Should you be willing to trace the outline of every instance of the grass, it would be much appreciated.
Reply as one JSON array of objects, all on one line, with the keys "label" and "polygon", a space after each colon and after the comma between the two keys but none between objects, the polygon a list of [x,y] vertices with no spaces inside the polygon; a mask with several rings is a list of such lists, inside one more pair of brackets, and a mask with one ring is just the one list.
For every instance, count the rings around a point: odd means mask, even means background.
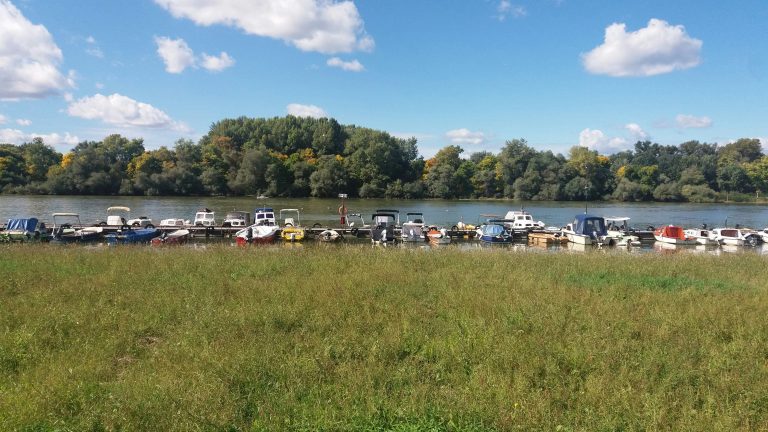
[{"label": "grass", "polygon": [[488,251],[373,249],[366,247],[239,249],[224,246],[205,249],[59,248],[46,246],[0,247],[0,429],[31,431],[59,430],[374,430],[378,431],[501,430],[598,431],[667,430],[768,430],[768,260],[752,254],[726,256],[514,253],[503,249]]}]

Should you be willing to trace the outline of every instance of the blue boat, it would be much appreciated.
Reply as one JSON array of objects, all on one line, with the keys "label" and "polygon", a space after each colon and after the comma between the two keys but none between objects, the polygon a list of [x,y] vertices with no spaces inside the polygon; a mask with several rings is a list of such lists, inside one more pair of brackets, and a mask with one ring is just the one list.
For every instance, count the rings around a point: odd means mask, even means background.
[{"label": "blue boat", "polygon": [[119,231],[115,233],[108,234],[104,237],[109,245],[117,244],[126,244],[149,243],[154,238],[159,236],[161,232],[156,228],[144,228],[142,229],[130,229]]},{"label": "blue boat", "polygon": [[513,235],[502,225],[489,220],[489,223],[482,225],[478,230],[480,240],[489,243],[513,243]]},{"label": "blue boat", "polygon": [[4,229],[0,234],[0,242],[18,242],[41,241],[49,241],[49,236],[44,223],[39,222],[37,218],[16,218],[14,219],[9,219]]},{"label": "blue boat", "polygon": [[613,239],[608,237],[604,218],[602,217],[591,215],[585,213],[576,216],[573,222],[567,225],[563,232],[567,237],[570,242],[578,244],[587,245],[595,244],[601,246],[604,244],[613,245]]}]

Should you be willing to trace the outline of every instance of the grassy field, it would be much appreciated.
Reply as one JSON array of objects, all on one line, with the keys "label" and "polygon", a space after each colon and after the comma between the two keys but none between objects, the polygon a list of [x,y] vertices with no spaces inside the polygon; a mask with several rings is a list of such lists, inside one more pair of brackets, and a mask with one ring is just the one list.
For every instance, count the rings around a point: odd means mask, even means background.
[{"label": "grassy field", "polygon": [[0,247],[0,430],[388,430],[401,431],[470,430],[626,431],[637,430],[768,430],[768,260],[753,254],[727,256],[517,253],[502,249],[487,251],[376,249],[365,247],[242,249],[224,246],[201,249],[23,247]]}]

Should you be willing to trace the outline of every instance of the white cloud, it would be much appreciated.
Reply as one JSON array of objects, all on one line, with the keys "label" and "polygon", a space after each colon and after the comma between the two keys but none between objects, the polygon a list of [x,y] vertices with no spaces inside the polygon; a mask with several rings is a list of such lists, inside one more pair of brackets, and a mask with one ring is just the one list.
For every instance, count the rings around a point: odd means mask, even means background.
[{"label": "white cloud", "polygon": [[16,122],[18,125],[23,126],[30,126],[32,123],[32,121],[28,119],[17,119]]},{"label": "white cloud", "polygon": [[451,144],[458,145],[481,145],[486,141],[486,137],[484,133],[480,132],[473,132],[465,128],[459,128],[461,129],[449,130],[445,135]]},{"label": "white cloud", "polygon": [[171,39],[167,37],[155,37],[155,42],[157,45],[157,54],[161,57],[165,64],[165,70],[169,73],[181,73],[188,67],[192,67],[196,64],[194,52],[183,39]]},{"label": "white cloud", "polygon": [[328,59],[326,64],[331,67],[336,67],[346,71],[361,72],[365,70],[364,66],[356,59],[348,62],[346,62],[341,59],[337,57],[332,58]]},{"label": "white cloud", "polygon": [[764,153],[768,152],[768,137],[758,137],[759,141],[760,140],[762,148]]},{"label": "white cloud", "polygon": [[287,106],[287,113],[294,116],[301,117],[308,117],[319,118],[328,117],[327,113],[321,108],[317,106],[313,105],[307,105],[292,103]]},{"label": "white cloud", "polygon": [[100,120],[107,124],[126,127],[151,128],[162,128],[183,131],[187,130],[186,126],[173,120],[164,112],[148,104],[140,102],[125,96],[116,93],[109,96],[99,94],[89,97],[82,98],[70,104],[67,109],[67,113],[71,116],[92,120]]},{"label": "white cloud", "polygon": [[63,58],[61,51],[46,28],[41,25],[35,25],[28,21],[9,0],[0,0],[0,60],[0,100],[11,100],[29,98],[41,98],[58,93],[63,89],[74,85],[70,77],[66,77],[57,69]]},{"label": "white cloud", "polygon": [[527,10],[524,6],[512,4],[509,0],[501,0],[497,7],[497,17],[500,21],[504,21],[507,17],[511,16],[515,18],[519,18],[523,17],[527,15]]},{"label": "white cloud", "polygon": [[86,53],[92,56],[99,58],[104,58],[103,52],[99,46],[97,42],[93,36],[89,36],[85,39],[88,46],[86,48]]},{"label": "white cloud", "polygon": [[353,1],[317,0],[261,0],[257,1],[241,0],[154,0],[157,4],[169,11],[174,17],[189,19],[199,25],[208,26],[217,24],[235,27],[249,34],[282,40],[304,51],[311,51],[325,53],[351,52],[359,50],[370,51],[374,48],[374,40],[364,31],[364,24]]},{"label": "white cloud", "polygon": [[217,72],[221,71],[234,65],[235,63],[234,59],[227,54],[226,52],[222,52],[219,56],[211,56],[207,54],[203,53],[199,62],[202,67],[208,71]]},{"label": "white cloud", "polygon": [[157,45],[157,52],[165,64],[167,72],[177,74],[182,72],[189,67],[196,67],[200,66],[209,71],[218,72],[234,65],[235,61],[226,52],[222,52],[219,56],[212,56],[205,53],[198,57],[183,39],[171,39],[167,37],[155,37],[155,42]]},{"label": "white cloud", "polygon": [[65,145],[71,146],[79,143],[80,139],[76,136],[70,135],[68,132],[63,135],[56,133],[45,134],[31,133],[25,133],[16,129],[0,129],[0,143],[7,143],[19,145],[24,143],[31,142],[34,138],[38,137],[42,138],[45,143],[52,146]]},{"label": "white cloud", "polygon": [[600,153],[614,153],[628,149],[628,143],[626,139],[621,137],[608,138],[601,130],[594,130],[587,128],[580,132],[579,137],[579,145],[599,152]]},{"label": "white cloud", "polygon": [[624,126],[624,127],[630,134],[635,140],[643,141],[648,139],[649,137],[648,133],[643,130],[637,123],[630,123]]},{"label": "white cloud", "polygon": [[0,115],[0,125],[7,123],[8,119],[7,117],[1,114]]},{"label": "white cloud", "polygon": [[685,29],[682,25],[673,26],[662,20],[652,18],[646,27],[636,31],[627,33],[625,24],[614,23],[606,28],[604,43],[588,53],[582,55],[583,64],[590,73],[617,77],[636,76],[650,76],[695,67],[701,62],[700,53],[703,42],[687,35]]},{"label": "white cloud", "polygon": [[708,117],[704,116],[700,117],[689,115],[680,114],[676,116],[676,123],[677,127],[684,129],[691,128],[709,128],[712,124],[712,120]]}]

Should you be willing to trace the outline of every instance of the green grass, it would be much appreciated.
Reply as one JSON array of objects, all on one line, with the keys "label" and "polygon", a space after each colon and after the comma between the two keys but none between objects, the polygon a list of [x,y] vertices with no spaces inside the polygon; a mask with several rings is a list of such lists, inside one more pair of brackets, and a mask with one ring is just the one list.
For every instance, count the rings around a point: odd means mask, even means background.
[{"label": "green grass", "polygon": [[0,247],[0,430],[334,430],[419,431],[464,430],[632,431],[637,430],[768,430],[768,260],[753,254],[727,256],[515,253],[502,249],[487,251],[375,249],[368,247],[241,249],[223,246],[204,249],[105,248],[100,250],[45,246]]}]

